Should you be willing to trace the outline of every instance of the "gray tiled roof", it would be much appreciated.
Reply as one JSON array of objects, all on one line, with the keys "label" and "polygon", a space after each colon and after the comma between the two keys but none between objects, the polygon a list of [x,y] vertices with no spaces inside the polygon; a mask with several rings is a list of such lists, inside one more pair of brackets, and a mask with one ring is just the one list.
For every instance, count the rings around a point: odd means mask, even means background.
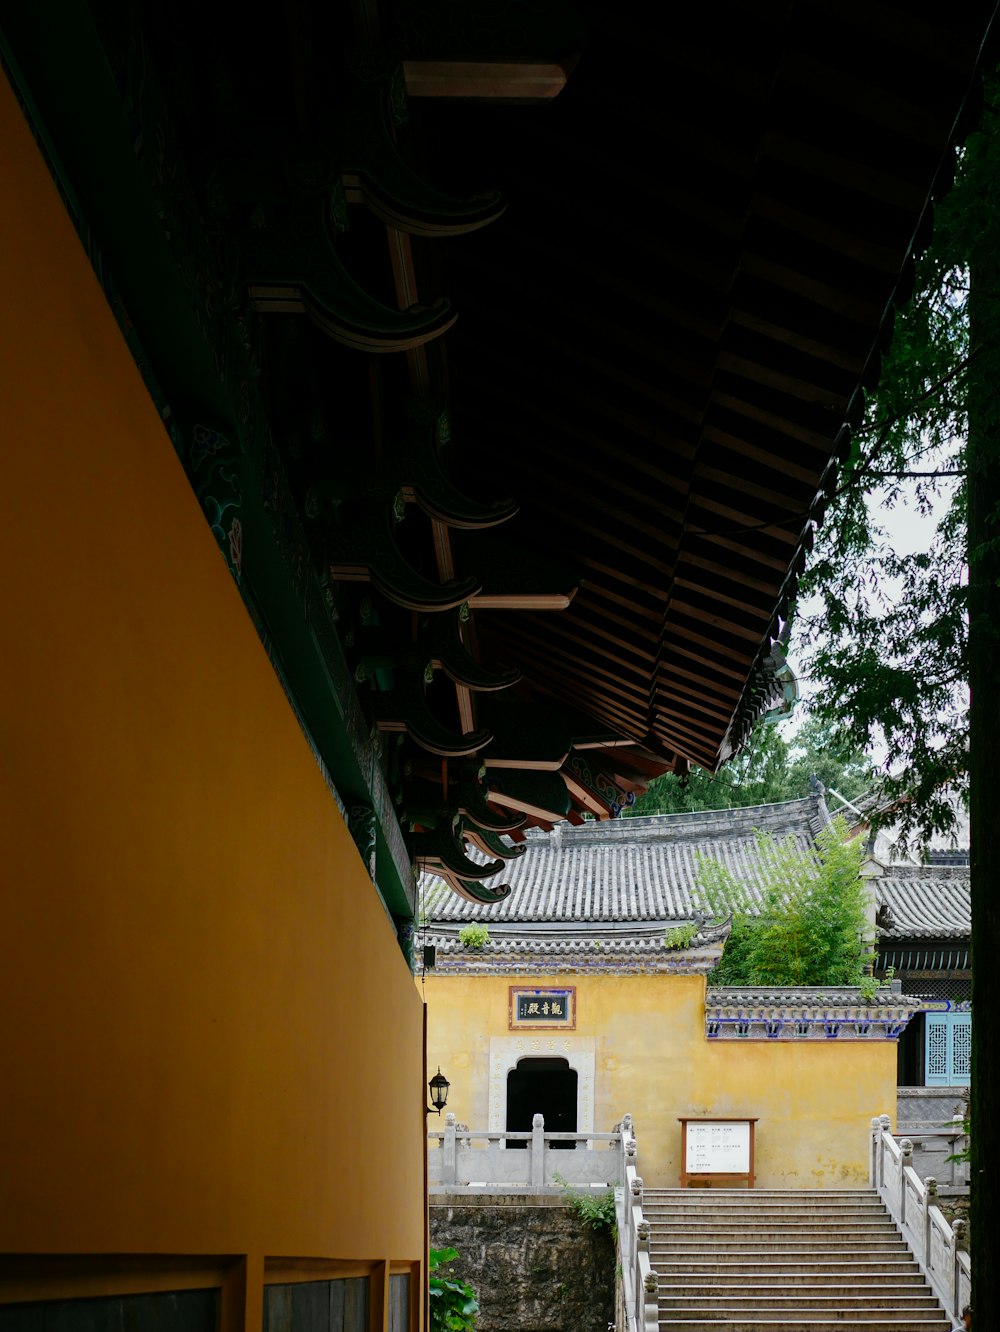
[{"label": "gray tiled roof", "polygon": [[430,922],[480,920],[487,922],[568,921],[689,921],[706,910],[696,887],[699,856],[714,857],[752,892],[760,886],[761,854],[754,837],[757,830],[766,831],[781,839],[790,837],[798,849],[807,850],[829,818],[821,795],[815,794],[797,801],[738,809],[596,821],[573,827],[561,825],[551,834],[531,831],[526,838],[527,852],[489,883],[509,882],[512,892],[502,901],[487,907],[465,902],[432,876],[424,876],[423,911]]},{"label": "gray tiled roof", "polygon": [[[734,1009],[748,1013],[773,1010],[789,1006],[819,1010],[851,1007],[859,1005],[859,991],[856,987],[818,986],[790,986],[784,987],[744,986],[709,986],[706,992],[706,1007],[722,1010]],[[913,1008],[914,996],[902,994],[898,981],[895,986],[879,990],[873,1003],[880,1008]]]},{"label": "gray tiled roof", "polygon": [[894,926],[887,936],[888,941],[909,938],[967,938],[971,931],[970,874],[968,867],[927,866],[894,866],[874,882],[878,900],[889,906],[894,919]]},{"label": "gray tiled roof", "polygon": [[718,963],[732,924],[730,920],[703,925],[684,947],[666,948],[663,923],[641,924],[589,923],[585,931],[574,927],[572,923],[492,922],[488,940],[474,949],[467,949],[461,944],[459,923],[430,925],[419,932],[417,943],[436,947],[436,972],[487,973],[589,972],[658,973],[708,974]]}]

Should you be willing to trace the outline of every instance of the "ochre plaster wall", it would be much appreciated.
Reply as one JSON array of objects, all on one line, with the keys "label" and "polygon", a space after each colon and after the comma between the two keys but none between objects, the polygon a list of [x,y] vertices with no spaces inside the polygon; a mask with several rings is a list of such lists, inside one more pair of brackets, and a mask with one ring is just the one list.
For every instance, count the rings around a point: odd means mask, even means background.
[{"label": "ochre plaster wall", "polygon": [[[516,978],[516,984],[534,987],[576,987],[576,1030],[566,1036],[592,1038],[595,1046],[594,1131],[607,1131],[628,1111],[634,1116],[642,1176],[648,1185],[676,1186],[680,1170],[680,1116],[756,1116],[758,1187],[842,1187],[867,1183],[867,1130],[872,1115],[895,1112],[896,1045],[888,1041],[710,1041],[705,1037],[703,977],[545,975]],[[488,1127],[490,1037],[524,1036],[526,1054],[559,1054],[559,1032],[508,1031],[508,977],[431,975],[426,978],[429,1065],[440,1065],[452,1084],[447,1108],[474,1130]]]},{"label": "ochre plaster wall", "polygon": [[265,1255],[422,1261],[424,1249],[423,1148],[425,1127],[420,999],[364,868],[285,699],[6,82],[0,78],[0,136],[5,150],[0,226],[5,295],[0,320],[0,656],[2,660],[0,818],[2,1052],[0,1250],[45,1253],[243,1254],[258,1271]]}]

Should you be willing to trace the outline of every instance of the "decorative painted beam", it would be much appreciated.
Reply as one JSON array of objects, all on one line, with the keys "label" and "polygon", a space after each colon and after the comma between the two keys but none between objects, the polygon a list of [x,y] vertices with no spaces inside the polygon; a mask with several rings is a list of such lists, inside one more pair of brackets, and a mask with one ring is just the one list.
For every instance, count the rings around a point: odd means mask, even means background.
[{"label": "decorative painted beam", "polygon": [[329,529],[327,536],[327,562],[331,578],[344,581],[371,581],[394,604],[416,611],[443,611],[456,608],[468,599],[481,585],[477,579],[469,577],[442,584],[435,583],[413,568],[398,549],[394,533],[395,525],[405,514],[405,503],[400,495],[388,496],[383,486],[363,504],[342,527]]},{"label": "decorative painted beam", "polygon": [[481,572],[483,586],[468,602],[474,610],[519,610],[542,611],[563,610],[570,605],[581,582],[580,573],[568,563],[520,546],[514,548],[508,543],[484,540],[475,544],[476,568]]},{"label": "decorative painted beam", "polygon": [[488,887],[484,884],[474,880],[464,879],[442,868],[437,868],[434,872],[438,874],[458,896],[471,903],[481,905],[492,905],[505,899],[511,893],[510,885],[505,883]]},{"label": "decorative painted beam", "polygon": [[440,450],[451,439],[447,414],[440,404],[417,402],[409,407],[409,423],[405,436],[391,447],[391,465],[399,473],[405,497],[414,500],[432,519],[449,527],[471,530],[489,529],[504,523],[516,515],[519,507],[514,499],[506,498],[483,504],[462,493],[448,477],[440,461]]},{"label": "decorative painted beam", "polygon": [[623,808],[635,804],[635,794],[631,791],[623,791],[611,776],[582,754],[574,752],[570,754],[562,769],[562,776],[572,795],[588,810],[600,819],[616,818]]},{"label": "decorative painted beam", "polygon": [[454,98],[491,101],[512,100],[522,104],[545,103],[558,96],[566,85],[576,63],[575,58],[564,63],[534,62],[530,63],[430,60],[413,59],[402,62],[408,96],[422,98]]},{"label": "decorative painted beam", "polygon": [[337,154],[344,165],[343,179],[349,200],[360,202],[389,226],[410,234],[433,237],[464,234],[482,228],[503,214],[507,205],[497,190],[469,199],[458,199],[426,183],[405,161],[396,147],[392,124],[405,122],[407,85],[402,67],[381,53],[359,46],[351,55],[355,85],[349,104],[338,120],[347,130],[341,134]]},{"label": "decorative painted beam", "polygon": [[523,856],[528,848],[525,844],[511,846],[501,840],[498,835],[489,831],[475,828],[470,825],[464,828],[464,838],[484,854],[499,857],[504,860],[514,860]]},{"label": "decorative painted beam", "polygon": [[444,869],[463,880],[479,881],[494,877],[504,869],[503,859],[492,860],[482,864],[472,860],[466,855],[460,841],[456,826],[460,821],[455,817],[450,821],[414,835],[414,858],[416,863],[426,870]]},{"label": "decorative painted beam", "polygon": [[486,610],[558,611],[566,609],[570,605],[577,589],[573,588],[568,593],[559,593],[528,590],[508,591],[485,590],[469,597],[469,604],[472,609]]},{"label": "decorative painted beam", "polygon": [[416,743],[429,752],[447,758],[472,756],[492,741],[492,733],[484,728],[464,735],[453,731],[441,723],[432,713],[426,699],[427,671],[415,666],[402,665],[394,670],[395,688],[382,692],[373,692],[372,699],[375,722],[380,730],[390,732],[406,731]]},{"label": "decorative painted beam", "polygon": [[498,769],[523,771],[558,772],[566,761],[572,746],[571,734],[554,708],[501,697],[491,698],[483,703],[484,716],[494,733],[494,739],[484,759],[487,770],[491,772]]},{"label": "decorative painted beam", "polygon": [[487,802],[492,793],[481,785],[479,772],[469,768],[463,773],[456,786],[455,795],[456,807],[464,817],[466,826],[494,833],[513,833],[524,825],[527,819],[527,812],[496,809]]},{"label": "decorative painted beam", "polygon": [[560,772],[507,770],[501,773],[491,774],[490,787],[490,799],[493,803],[517,810],[543,822],[554,823],[565,817],[571,809],[570,795]]},{"label": "decorative painted beam", "polygon": [[435,339],[452,326],[457,316],[445,298],[428,305],[418,305],[404,311],[395,310],[370,296],[347,272],[336,253],[334,243],[335,226],[328,197],[294,199],[292,209],[272,228],[247,234],[242,247],[251,308],[264,314],[303,313],[334,341],[367,353],[389,353],[405,351]]},{"label": "decorative painted beam", "polygon": [[514,668],[490,668],[482,665],[469,653],[462,638],[462,625],[469,616],[463,607],[459,609],[428,617],[422,624],[420,630],[420,645],[430,653],[432,664],[439,667],[457,684],[474,691],[492,692],[506,689],[518,683],[522,674]]}]

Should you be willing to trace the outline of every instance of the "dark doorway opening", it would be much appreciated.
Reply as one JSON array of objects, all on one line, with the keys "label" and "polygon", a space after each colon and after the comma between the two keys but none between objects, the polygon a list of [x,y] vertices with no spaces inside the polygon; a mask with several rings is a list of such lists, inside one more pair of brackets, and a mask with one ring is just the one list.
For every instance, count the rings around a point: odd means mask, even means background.
[{"label": "dark doorway opening", "polygon": [[[545,1132],[576,1132],[578,1075],[565,1058],[527,1058],[519,1061],[516,1068],[508,1072],[506,1131],[531,1130],[533,1116],[537,1113],[543,1114]],[[521,1140],[508,1140],[507,1148],[526,1148],[527,1142]],[[553,1149],[573,1149],[574,1143],[552,1143]]]}]

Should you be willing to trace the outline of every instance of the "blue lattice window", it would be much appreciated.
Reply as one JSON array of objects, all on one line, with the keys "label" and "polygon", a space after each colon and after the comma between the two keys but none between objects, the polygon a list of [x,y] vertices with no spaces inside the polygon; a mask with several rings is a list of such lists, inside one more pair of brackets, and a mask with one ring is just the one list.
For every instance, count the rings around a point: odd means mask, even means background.
[{"label": "blue lattice window", "polygon": [[925,1020],[925,1085],[930,1086],[949,1086],[968,1085],[970,1080],[971,1030],[971,1014],[967,1012],[952,1013],[927,1013]]}]

